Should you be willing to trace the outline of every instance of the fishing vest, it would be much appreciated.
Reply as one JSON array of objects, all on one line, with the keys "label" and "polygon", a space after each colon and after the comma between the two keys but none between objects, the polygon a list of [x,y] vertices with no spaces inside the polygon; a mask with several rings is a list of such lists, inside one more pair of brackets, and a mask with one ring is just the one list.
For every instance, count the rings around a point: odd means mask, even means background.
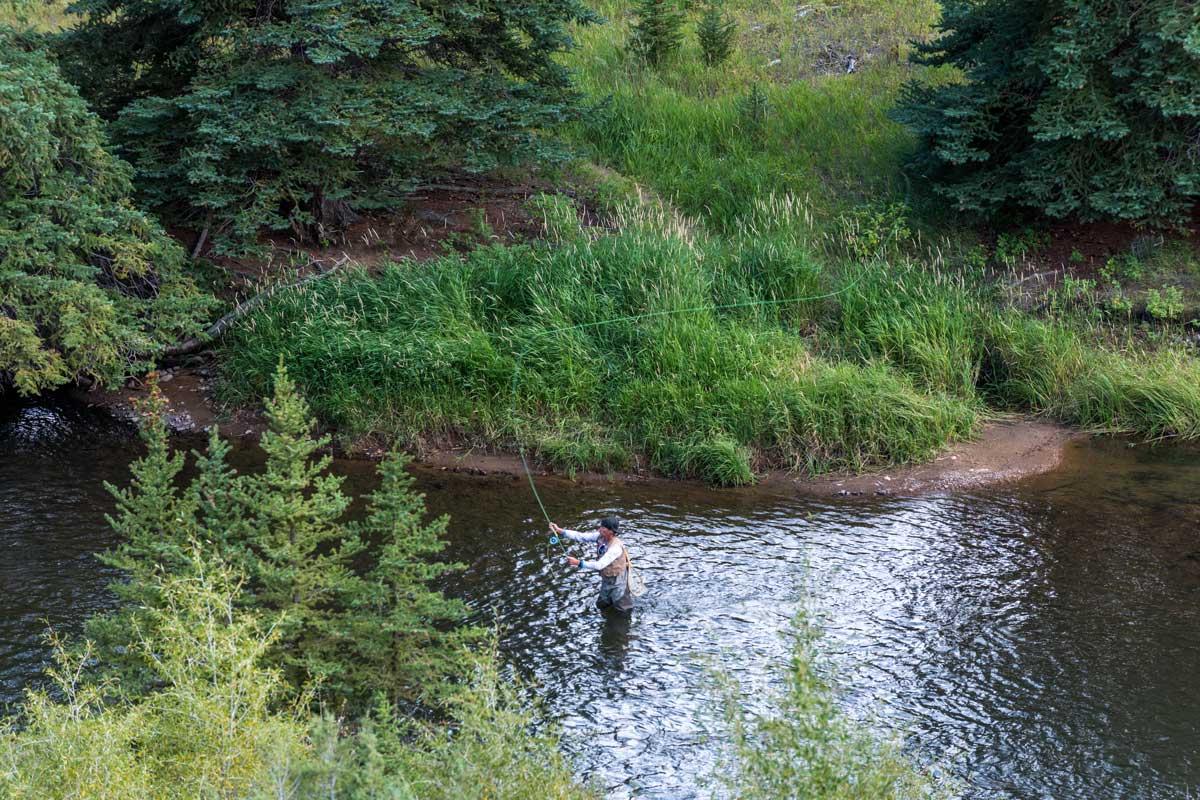
[{"label": "fishing vest", "polygon": [[[621,544],[622,551],[620,556],[609,565],[600,571],[600,576],[608,578],[615,577],[619,575],[627,569],[629,564],[628,550],[618,537],[614,537],[613,542]],[[598,549],[598,556],[602,556],[610,545],[604,546],[602,542]]]}]

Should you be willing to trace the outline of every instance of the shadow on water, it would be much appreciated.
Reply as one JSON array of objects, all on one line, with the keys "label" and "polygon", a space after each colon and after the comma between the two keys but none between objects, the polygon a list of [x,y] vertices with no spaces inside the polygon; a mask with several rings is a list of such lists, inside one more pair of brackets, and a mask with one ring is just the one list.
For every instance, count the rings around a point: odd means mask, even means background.
[{"label": "shadow on water", "polygon": [[[1066,470],[1016,485],[971,495],[838,502],[777,499],[683,488],[547,486],[546,500],[558,523],[579,527],[616,512],[650,590],[632,615],[600,614],[592,606],[596,579],[566,571],[561,550],[551,550],[527,488],[518,480],[420,473],[432,509],[452,515],[449,557],[469,565],[446,589],[467,599],[479,620],[503,626],[503,650],[513,666],[535,680],[581,774],[594,774],[613,797],[685,798],[705,795],[720,749],[709,672],[717,664],[740,682],[748,697],[764,711],[788,657],[788,623],[803,601],[827,630],[822,642],[848,710],[904,735],[917,758],[940,758],[967,781],[971,797],[1169,797],[1200,785],[1200,691],[1200,509],[1193,500],[1200,481],[1200,453],[1181,449],[1131,450],[1116,441],[1080,444]],[[0,539],[8,556],[0,568],[0,699],[12,703],[47,655],[38,638],[46,620],[67,630],[111,600],[102,588],[109,577],[91,555],[112,543],[102,516],[111,507],[101,482],[123,482],[135,448],[129,430],[65,405],[43,404],[0,411]],[[370,486],[370,466],[343,462],[352,490]]]}]

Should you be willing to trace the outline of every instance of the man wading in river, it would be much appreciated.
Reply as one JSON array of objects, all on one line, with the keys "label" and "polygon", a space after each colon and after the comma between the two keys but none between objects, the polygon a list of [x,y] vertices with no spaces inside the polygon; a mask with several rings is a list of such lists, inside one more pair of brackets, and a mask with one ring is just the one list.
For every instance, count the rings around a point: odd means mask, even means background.
[{"label": "man wading in river", "polygon": [[597,542],[596,560],[582,560],[568,556],[567,560],[570,565],[578,569],[590,569],[598,571],[601,576],[601,583],[596,605],[601,609],[612,607],[622,611],[630,611],[633,607],[633,598],[629,590],[629,560],[627,551],[617,534],[619,522],[616,518],[608,517],[601,521],[598,530],[593,533],[583,533],[564,529],[551,522],[550,526],[553,533],[578,542]]}]

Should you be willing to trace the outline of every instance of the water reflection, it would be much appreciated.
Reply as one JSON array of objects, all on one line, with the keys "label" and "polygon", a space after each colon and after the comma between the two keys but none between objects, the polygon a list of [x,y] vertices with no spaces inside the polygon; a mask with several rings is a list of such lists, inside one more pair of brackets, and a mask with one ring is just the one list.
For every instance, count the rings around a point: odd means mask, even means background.
[{"label": "water reflection", "polygon": [[[1110,442],[1086,447],[1072,470],[1002,490],[960,496],[825,503],[771,499],[747,494],[639,487],[582,488],[549,481],[544,493],[557,522],[582,528],[615,511],[626,521],[623,536],[650,588],[631,617],[594,610],[595,578],[565,570],[560,550],[550,548],[523,483],[505,478],[460,479],[440,473],[420,477],[433,509],[452,514],[450,557],[469,565],[446,589],[467,599],[480,621],[503,626],[503,651],[516,668],[532,678],[565,731],[566,745],[581,774],[594,775],[613,797],[684,798],[706,796],[721,753],[710,669],[721,665],[763,710],[787,660],[789,621],[804,601],[828,631],[821,646],[835,669],[846,708],[906,737],[916,758],[943,758],[969,782],[971,797],[1166,797],[1200,784],[1200,695],[1194,688],[1200,669],[1200,510],[1193,502],[1200,456],[1184,451],[1132,451]],[[67,626],[108,602],[93,552],[111,543],[101,516],[109,506],[101,481],[123,482],[131,449],[127,430],[71,419],[71,409],[36,407],[0,415],[0,539],[9,557],[0,565],[0,694],[12,701],[46,655],[37,640],[45,619]],[[344,463],[352,489],[370,485],[369,468]]]}]

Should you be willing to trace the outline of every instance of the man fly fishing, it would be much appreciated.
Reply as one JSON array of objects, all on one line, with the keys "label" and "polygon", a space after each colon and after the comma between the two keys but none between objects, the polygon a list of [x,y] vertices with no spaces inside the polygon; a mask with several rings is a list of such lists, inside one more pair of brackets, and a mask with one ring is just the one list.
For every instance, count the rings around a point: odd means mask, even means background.
[{"label": "man fly fishing", "polygon": [[577,569],[590,569],[600,572],[601,582],[596,604],[599,609],[614,608],[628,613],[633,607],[633,597],[629,585],[630,563],[627,550],[617,535],[620,521],[613,517],[605,517],[600,523],[596,532],[585,533],[564,529],[551,521],[550,528],[554,534],[579,542],[595,542],[597,547],[595,560],[582,560],[567,555],[568,564]]}]

